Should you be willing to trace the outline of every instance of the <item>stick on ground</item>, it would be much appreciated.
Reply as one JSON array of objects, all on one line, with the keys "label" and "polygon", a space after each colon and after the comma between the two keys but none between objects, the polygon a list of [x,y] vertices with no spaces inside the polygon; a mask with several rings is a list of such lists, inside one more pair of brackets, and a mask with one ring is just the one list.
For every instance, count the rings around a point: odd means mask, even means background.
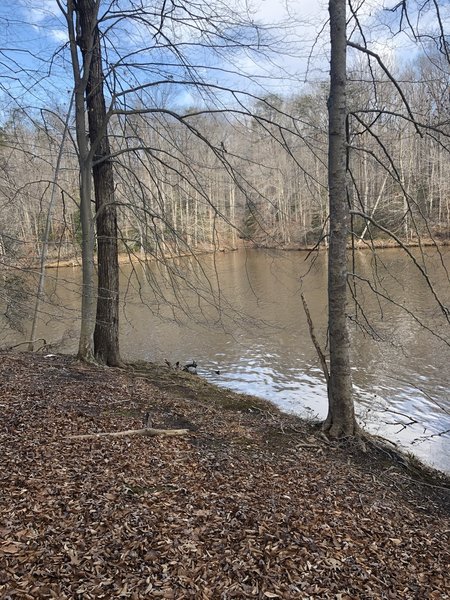
[{"label": "stick on ground", "polygon": [[166,429],[144,428],[145,429],[127,430],[115,432],[104,432],[88,434],[84,434],[68,436],[68,439],[76,439],[80,440],[87,439],[94,439],[102,437],[115,437],[138,436],[145,436],[152,437],[161,435],[162,436],[179,436],[188,434],[190,430],[184,429]]}]

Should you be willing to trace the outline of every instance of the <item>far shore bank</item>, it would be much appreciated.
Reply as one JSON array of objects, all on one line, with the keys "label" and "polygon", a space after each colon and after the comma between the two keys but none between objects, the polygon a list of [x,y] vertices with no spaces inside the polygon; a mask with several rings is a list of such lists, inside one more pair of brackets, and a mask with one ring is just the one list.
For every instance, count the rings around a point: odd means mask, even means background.
[{"label": "far shore bank", "polygon": [[[120,265],[145,263],[160,260],[173,260],[193,256],[200,256],[217,253],[226,253],[247,250],[261,250],[287,252],[327,252],[328,248],[326,245],[305,245],[293,244],[279,245],[243,243],[237,246],[227,246],[216,248],[198,248],[190,252],[171,253],[163,256],[146,255],[141,253],[119,253],[118,260]],[[392,240],[356,241],[354,245],[348,244],[348,250],[366,251],[408,248],[425,248],[436,247],[441,248],[450,246],[450,240],[433,240],[429,239],[408,241],[400,244]],[[81,255],[59,259],[49,258],[46,262],[45,267],[51,269],[69,267],[77,268],[82,266]],[[18,267],[28,269],[40,269],[39,259],[31,259],[27,257],[16,261],[11,261],[3,266]]]}]

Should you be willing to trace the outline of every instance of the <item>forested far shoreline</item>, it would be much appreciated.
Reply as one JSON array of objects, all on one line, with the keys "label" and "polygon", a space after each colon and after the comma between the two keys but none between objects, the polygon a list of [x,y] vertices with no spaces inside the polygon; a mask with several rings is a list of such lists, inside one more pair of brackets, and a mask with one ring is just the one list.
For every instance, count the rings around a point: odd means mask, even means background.
[{"label": "forested far shoreline", "polygon": [[[297,96],[287,98],[271,95],[256,101],[245,110],[215,111],[197,107],[184,110],[182,122],[172,118],[169,111],[110,118],[111,157],[116,181],[115,198],[118,214],[120,252],[145,257],[183,255],[190,252],[237,247],[241,245],[285,249],[327,246],[328,213],[326,84],[314,84]],[[418,121],[414,123],[403,117],[393,84],[380,74],[377,98],[373,98],[363,69],[350,72],[348,136],[353,241],[358,247],[429,243],[447,243],[450,238],[450,164],[445,140],[448,126],[442,125],[447,108],[437,101],[448,84],[445,72],[424,59],[398,74]],[[48,263],[80,256],[79,175],[75,149],[69,140],[64,144],[59,172],[54,174],[63,138],[65,114],[57,106],[32,117],[16,109],[1,126],[0,199],[3,219],[0,228],[0,252],[1,260],[38,258],[47,242]],[[49,202],[56,182],[56,198]]]}]

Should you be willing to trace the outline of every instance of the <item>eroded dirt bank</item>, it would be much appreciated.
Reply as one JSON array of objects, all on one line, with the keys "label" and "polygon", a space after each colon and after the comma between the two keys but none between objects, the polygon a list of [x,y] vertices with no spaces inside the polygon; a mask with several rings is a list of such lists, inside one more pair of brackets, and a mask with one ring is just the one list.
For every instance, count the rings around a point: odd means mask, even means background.
[{"label": "eroded dirt bank", "polygon": [[[215,388],[200,379],[161,367],[140,365],[135,373],[82,365],[71,357],[0,352],[0,598],[80,598],[183,599],[273,598],[376,599],[389,598],[450,599],[450,521],[448,480],[427,478],[417,471],[408,471],[384,452],[368,446],[368,451],[329,444],[299,419],[283,414],[266,402]],[[153,428],[188,428],[188,434],[178,437],[129,437],[74,440],[71,435],[141,428],[147,412]]]}]

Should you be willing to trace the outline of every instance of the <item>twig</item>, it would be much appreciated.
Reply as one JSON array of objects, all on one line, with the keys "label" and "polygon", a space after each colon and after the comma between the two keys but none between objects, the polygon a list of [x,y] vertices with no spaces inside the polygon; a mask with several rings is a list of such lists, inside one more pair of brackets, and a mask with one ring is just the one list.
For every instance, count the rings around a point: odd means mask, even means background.
[{"label": "twig", "polygon": [[313,324],[307,303],[302,292],[301,297],[302,301],[307,320],[309,331],[310,336],[315,348],[319,358],[326,381],[328,386],[329,382],[329,372],[325,356],[316,337]]},{"label": "twig", "polygon": [[[390,480],[394,481],[399,477],[412,483],[416,483],[425,486],[441,490],[448,492],[450,489],[450,487],[445,485],[438,485],[430,483],[427,482],[420,479],[409,477],[400,473],[395,473],[395,479],[388,477]],[[408,468],[410,469],[410,467],[408,464]]]},{"label": "twig", "polygon": [[36,338],[38,339],[28,340],[24,341],[17,344],[13,345],[7,347],[8,350],[14,349],[20,346],[27,344],[33,344],[39,341],[43,341],[44,343],[43,347],[45,347],[47,344],[46,340],[43,338]]},{"label": "twig", "polygon": [[315,449],[323,449],[323,446],[322,446],[318,444],[296,443],[296,447],[302,448]]}]

